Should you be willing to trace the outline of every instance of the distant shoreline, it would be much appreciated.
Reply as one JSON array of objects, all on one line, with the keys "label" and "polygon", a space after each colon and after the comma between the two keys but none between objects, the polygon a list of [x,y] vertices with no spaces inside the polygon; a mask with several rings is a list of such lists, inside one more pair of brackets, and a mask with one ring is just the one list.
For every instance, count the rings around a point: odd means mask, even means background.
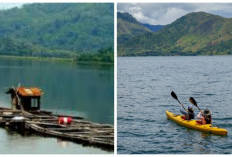
[{"label": "distant shoreline", "polygon": [[21,56],[5,55],[0,55],[0,58],[17,59],[28,60],[47,61],[56,61],[69,62],[67,61],[76,62],[78,64],[95,64],[110,65],[114,65],[114,63],[103,62],[89,61],[78,61],[72,58],[66,58],[50,57],[41,57],[25,56]]},{"label": "distant shoreline", "polygon": [[224,54],[220,55],[117,55],[117,57],[172,57],[181,56],[185,57],[188,56],[186,57],[191,56],[196,56],[194,57],[201,56],[232,56],[232,55]]}]

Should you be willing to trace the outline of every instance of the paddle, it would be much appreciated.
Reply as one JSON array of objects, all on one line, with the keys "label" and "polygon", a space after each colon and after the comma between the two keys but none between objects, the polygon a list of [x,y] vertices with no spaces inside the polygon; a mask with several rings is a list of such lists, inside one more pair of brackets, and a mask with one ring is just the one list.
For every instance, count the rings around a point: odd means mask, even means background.
[{"label": "paddle", "polygon": [[193,97],[190,97],[189,101],[200,110],[201,113],[201,109],[198,107],[197,103]]},{"label": "paddle", "polygon": [[174,92],[172,90],[171,95],[172,97],[177,100],[184,109],[186,112],[186,110],[182,104],[178,99],[178,98]]}]

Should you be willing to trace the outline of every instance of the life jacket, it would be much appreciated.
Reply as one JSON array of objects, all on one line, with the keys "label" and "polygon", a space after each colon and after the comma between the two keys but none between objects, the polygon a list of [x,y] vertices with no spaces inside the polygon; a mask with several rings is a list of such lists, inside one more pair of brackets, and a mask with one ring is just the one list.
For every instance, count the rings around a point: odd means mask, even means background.
[{"label": "life jacket", "polygon": [[189,116],[189,120],[194,119],[194,113],[192,112],[188,112]]},{"label": "life jacket", "polygon": [[194,119],[195,116],[193,110],[192,112],[189,110],[188,109],[189,120]]},{"label": "life jacket", "polygon": [[206,117],[208,118],[204,118],[205,122],[205,124],[211,124],[211,116]]}]

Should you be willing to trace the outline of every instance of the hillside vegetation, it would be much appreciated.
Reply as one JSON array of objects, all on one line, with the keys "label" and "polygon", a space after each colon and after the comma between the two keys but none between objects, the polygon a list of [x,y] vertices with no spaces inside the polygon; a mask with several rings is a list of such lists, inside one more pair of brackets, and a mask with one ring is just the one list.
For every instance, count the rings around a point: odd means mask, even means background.
[{"label": "hillside vegetation", "polygon": [[133,37],[137,35],[143,34],[147,32],[152,32],[151,30],[146,27],[142,24],[137,21],[133,16],[128,13],[124,13],[118,12],[117,15],[117,40],[119,44],[123,43],[127,41]]},{"label": "hillside vegetation", "polygon": [[0,54],[5,55],[30,56],[48,57],[77,58],[84,54],[99,55],[102,50],[105,49],[110,50],[111,56],[113,56],[114,32],[114,8],[113,4],[108,3],[42,3],[26,4],[21,8],[15,8],[7,10],[0,10]]},{"label": "hillside vegetation", "polygon": [[118,55],[123,56],[135,56],[142,55],[140,56],[153,55],[203,55],[217,55],[232,54],[232,26],[232,18],[224,18],[220,16],[210,14],[203,12],[197,12],[195,13],[190,13],[178,19],[172,23],[163,27],[162,29],[157,32],[148,32],[138,35],[132,37],[123,43],[118,43]]}]

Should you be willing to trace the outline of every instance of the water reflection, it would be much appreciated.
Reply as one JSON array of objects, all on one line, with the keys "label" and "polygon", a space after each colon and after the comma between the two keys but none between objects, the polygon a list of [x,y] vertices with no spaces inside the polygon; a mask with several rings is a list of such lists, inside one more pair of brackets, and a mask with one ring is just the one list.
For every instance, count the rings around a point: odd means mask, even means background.
[{"label": "water reflection", "polygon": [[[52,111],[58,114],[69,115],[67,114],[83,117],[88,120],[96,122],[114,124],[114,70],[113,66],[107,65],[82,65],[71,62],[43,61],[28,60],[16,59],[0,58],[0,106],[10,107],[10,96],[4,93],[5,90],[13,85],[17,87],[19,82],[23,86],[35,86],[39,87],[43,90],[44,94],[41,100],[42,106],[41,105],[42,110],[47,110]],[[81,144],[74,143],[69,141],[63,141],[59,139],[51,137],[45,137],[32,134],[20,134],[16,132],[0,128],[0,153],[7,154],[9,153],[14,154],[63,154],[81,154],[86,153],[91,154],[104,153],[114,153],[111,151],[107,151],[94,147],[84,146]]]},{"label": "water reflection", "polygon": [[39,87],[43,90],[44,94],[41,100],[43,110],[50,110],[62,114],[73,114],[77,116],[81,116],[89,120],[102,123],[108,123],[113,124],[114,120],[114,70],[113,66],[107,65],[99,65],[77,64],[74,62],[41,61],[30,60],[12,59],[0,58],[0,74],[1,78],[0,85],[1,93],[0,105],[8,107],[10,106],[10,100],[8,96],[3,93],[5,89],[13,86],[11,85],[17,86],[19,82],[23,86],[35,86]]},{"label": "water reflection", "polygon": [[65,141],[61,139],[57,138],[57,144],[63,148],[65,148],[69,146],[69,142]]}]

